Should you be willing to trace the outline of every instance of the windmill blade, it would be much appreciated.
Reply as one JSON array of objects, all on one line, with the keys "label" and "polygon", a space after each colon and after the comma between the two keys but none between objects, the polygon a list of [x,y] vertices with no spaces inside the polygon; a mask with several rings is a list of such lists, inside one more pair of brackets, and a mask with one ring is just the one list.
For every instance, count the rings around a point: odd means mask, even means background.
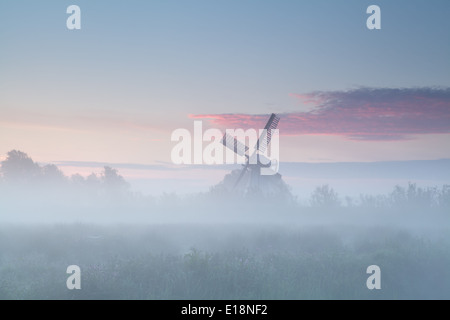
[{"label": "windmill blade", "polygon": [[222,140],[222,144],[237,154],[244,157],[245,153],[249,150],[249,147],[240,142],[234,137],[228,134],[225,134]]},{"label": "windmill blade", "polygon": [[276,114],[272,113],[264,129],[268,130],[271,129],[276,129],[278,125],[280,119]]},{"label": "windmill blade", "polygon": [[249,163],[247,163],[242,170],[239,176],[234,185],[233,189],[235,189],[239,183],[242,179],[246,172],[249,165]]},{"label": "windmill blade", "polygon": [[264,152],[266,151],[267,147],[270,143],[272,138],[272,130],[276,129],[279,123],[280,119],[276,114],[272,113],[264,129],[265,129],[265,134],[261,135],[262,136],[258,139],[257,146],[257,150]]}]

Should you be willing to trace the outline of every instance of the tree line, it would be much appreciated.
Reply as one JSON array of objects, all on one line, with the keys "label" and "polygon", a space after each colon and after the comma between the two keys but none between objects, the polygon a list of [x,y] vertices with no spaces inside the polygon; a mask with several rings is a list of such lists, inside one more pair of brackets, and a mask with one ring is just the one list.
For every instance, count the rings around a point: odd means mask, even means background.
[{"label": "tree line", "polygon": [[[152,196],[145,196],[130,191],[130,184],[119,174],[117,170],[108,166],[104,166],[100,174],[92,173],[87,177],[77,174],[68,177],[54,164],[41,165],[35,162],[25,152],[14,150],[7,153],[6,159],[1,162],[0,175],[0,185],[10,189],[20,190],[29,188],[35,190],[49,188],[53,190],[57,189],[63,191],[67,189],[80,192],[90,196],[107,195],[119,199],[126,199],[136,201],[144,199],[148,201],[171,204],[170,205],[224,200],[226,202],[232,197],[237,197],[241,200],[246,200],[241,194],[233,194],[229,192],[225,192],[222,184],[210,187],[210,192],[182,197],[175,194],[164,193],[157,202]],[[410,183],[405,187],[396,185],[388,194],[374,195],[361,194],[359,198],[341,197],[329,184],[316,187],[309,198],[309,206],[316,208],[331,208],[347,207],[370,208],[408,208],[412,209],[443,208],[450,208],[450,185],[427,187],[420,187],[414,183]],[[272,202],[278,201],[291,205],[296,202],[296,198],[290,194],[289,186],[285,185],[282,189],[284,195],[274,195],[266,200]],[[247,200],[258,198],[258,194],[250,194]]]},{"label": "tree line", "polygon": [[86,178],[79,174],[74,174],[68,178],[56,165],[52,164],[41,165],[33,161],[26,153],[16,150],[12,150],[7,153],[6,159],[1,162],[0,175],[0,180],[5,186],[24,188],[43,187],[58,188],[71,186],[78,187],[86,187],[94,190],[94,188],[107,190],[108,192],[123,193],[128,191],[129,185],[117,170],[108,166],[104,166],[102,172],[99,174],[92,173]]}]

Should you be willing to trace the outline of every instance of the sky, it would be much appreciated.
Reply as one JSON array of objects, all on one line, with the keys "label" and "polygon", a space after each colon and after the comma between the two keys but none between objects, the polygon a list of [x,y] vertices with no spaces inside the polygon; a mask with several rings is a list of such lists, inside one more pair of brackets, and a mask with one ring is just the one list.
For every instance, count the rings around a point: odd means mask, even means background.
[{"label": "sky", "polygon": [[[23,150],[39,162],[65,163],[88,162],[155,165],[171,163],[170,154],[175,143],[170,141],[171,133],[178,128],[193,130],[193,120],[202,120],[205,126],[223,129],[231,127],[262,127],[272,111],[280,116],[280,161],[286,162],[359,162],[450,159],[450,1],[373,1],[351,0],[342,1],[254,0],[74,1],[22,1],[2,0],[0,4],[0,159],[13,149]],[[368,30],[366,8],[373,3],[381,7],[381,30]],[[81,8],[81,30],[68,30],[66,8],[74,3]],[[148,177],[170,178],[164,170],[154,169]],[[63,167],[69,173],[81,170],[79,165]],[[197,176],[211,174],[200,170]]]}]

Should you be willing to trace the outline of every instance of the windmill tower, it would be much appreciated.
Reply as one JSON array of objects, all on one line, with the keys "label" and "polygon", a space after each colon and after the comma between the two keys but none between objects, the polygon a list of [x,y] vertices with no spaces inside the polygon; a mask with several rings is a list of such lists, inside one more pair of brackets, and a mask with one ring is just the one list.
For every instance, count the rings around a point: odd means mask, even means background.
[{"label": "windmill tower", "polygon": [[253,149],[250,148],[228,134],[224,135],[222,142],[225,146],[241,157],[245,157],[245,163],[236,178],[233,185],[234,190],[239,190],[245,193],[251,191],[255,191],[265,193],[273,193],[276,186],[281,180],[281,175],[277,173],[274,175],[262,175],[261,172],[262,168],[270,168],[273,162],[263,155],[272,139],[272,130],[276,129],[280,120],[280,118],[274,114],[271,114],[262,134],[258,139]]}]

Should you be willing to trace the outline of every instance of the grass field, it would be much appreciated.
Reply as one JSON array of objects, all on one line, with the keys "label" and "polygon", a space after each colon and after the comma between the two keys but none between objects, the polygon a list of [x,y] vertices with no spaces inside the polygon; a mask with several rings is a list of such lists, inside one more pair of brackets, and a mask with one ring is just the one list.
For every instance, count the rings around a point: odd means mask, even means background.
[{"label": "grass field", "polygon": [[[450,299],[450,241],[446,232],[430,232],[430,236],[392,227],[322,226],[314,226],[259,224],[205,224],[111,225],[107,226],[71,223],[54,225],[3,225],[0,229],[0,299]],[[81,290],[68,290],[66,268],[75,264],[81,268]],[[366,268],[374,264],[381,268],[381,290],[368,290]]]}]

